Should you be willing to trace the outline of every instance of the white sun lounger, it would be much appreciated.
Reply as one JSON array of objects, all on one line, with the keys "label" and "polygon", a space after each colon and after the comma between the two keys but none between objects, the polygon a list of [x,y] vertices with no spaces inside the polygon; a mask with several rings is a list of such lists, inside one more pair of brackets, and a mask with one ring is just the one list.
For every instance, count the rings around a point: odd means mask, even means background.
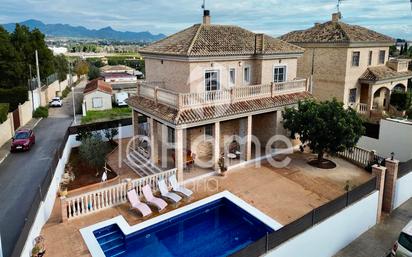
[{"label": "white sun lounger", "polygon": [[154,197],[150,186],[148,185],[146,185],[142,188],[143,194],[148,204],[151,204],[157,207],[159,211],[163,210],[167,205],[167,204],[163,199],[156,197]]},{"label": "white sun lounger", "polygon": [[133,189],[129,191],[128,190],[127,195],[128,199],[133,209],[137,209],[142,215],[144,217],[150,215],[152,212],[148,205],[147,205],[144,203],[140,202],[139,198],[135,190]]},{"label": "white sun lounger", "polygon": [[176,192],[180,193],[185,196],[188,197],[190,197],[193,193],[192,191],[178,184],[177,180],[175,175],[173,175],[169,177],[169,181],[172,186],[172,190]]},{"label": "white sun lounger", "polygon": [[165,180],[161,179],[163,180],[159,180],[158,183],[159,189],[162,196],[163,197],[168,199],[175,203],[179,202],[182,198],[182,197],[174,193],[170,192],[169,191],[167,186]]}]

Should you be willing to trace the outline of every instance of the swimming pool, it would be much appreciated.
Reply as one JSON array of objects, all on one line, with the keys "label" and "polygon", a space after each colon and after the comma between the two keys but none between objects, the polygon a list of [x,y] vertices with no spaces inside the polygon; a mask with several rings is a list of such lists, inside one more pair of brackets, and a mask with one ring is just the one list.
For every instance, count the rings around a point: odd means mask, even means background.
[{"label": "swimming pool", "polygon": [[243,248],[264,236],[267,232],[271,232],[281,227],[281,225],[227,191],[221,193],[149,220],[132,227],[129,227],[123,217],[111,222],[108,221],[80,230],[93,257],[102,256],[112,257],[117,256],[135,257],[140,256],[163,256],[167,257],[188,256],[198,257],[209,256],[227,256]]}]

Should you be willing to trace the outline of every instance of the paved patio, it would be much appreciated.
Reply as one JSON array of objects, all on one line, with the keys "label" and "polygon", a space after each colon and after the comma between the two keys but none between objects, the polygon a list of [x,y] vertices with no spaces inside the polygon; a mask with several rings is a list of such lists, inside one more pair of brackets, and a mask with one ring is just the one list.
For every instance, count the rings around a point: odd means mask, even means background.
[{"label": "paved patio", "polygon": [[[310,166],[305,162],[314,155],[297,153],[290,156],[293,162],[286,168],[274,168],[266,162],[260,168],[251,166],[239,168],[229,171],[226,177],[214,176],[189,183],[185,185],[195,191],[193,198],[188,202],[181,203],[178,207],[169,206],[166,212],[227,189],[282,224],[287,224],[319,206],[339,196],[345,192],[345,187],[348,180],[351,187],[367,181],[372,176],[362,169],[343,160],[333,158],[337,165],[336,169],[328,170],[322,170]],[[42,234],[45,238],[48,255],[53,256],[71,257],[76,256],[90,256],[80,234],[79,229],[122,214],[131,226],[143,221],[136,213],[130,210],[127,204],[122,205],[80,218],[74,219],[64,223],[60,223],[60,203],[56,201],[55,208],[51,217],[47,224],[43,227]]]}]

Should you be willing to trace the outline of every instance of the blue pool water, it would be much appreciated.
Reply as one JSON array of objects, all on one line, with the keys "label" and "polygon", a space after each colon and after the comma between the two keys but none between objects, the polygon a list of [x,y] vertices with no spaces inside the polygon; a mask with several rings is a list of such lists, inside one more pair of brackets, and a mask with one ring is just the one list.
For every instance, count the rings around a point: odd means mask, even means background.
[{"label": "blue pool water", "polygon": [[126,236],[121,231],[117,225],[111,225],[94,231],[93,233],[107,257],[122,256],[128,257],[149,256],[175,257],[182,256],[200,257],[227,256],[243,248],[264,236],[268,232],[273,232],[272,229],[230,201],[225,198],[223,198],[148,227]]}]

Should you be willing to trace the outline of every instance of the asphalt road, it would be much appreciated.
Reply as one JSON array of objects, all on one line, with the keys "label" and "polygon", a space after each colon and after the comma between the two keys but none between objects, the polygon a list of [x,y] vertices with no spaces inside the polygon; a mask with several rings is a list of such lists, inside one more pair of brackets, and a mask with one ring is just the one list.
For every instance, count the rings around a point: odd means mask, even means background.
[{"label": "asphalt road", "polygon": [[[51,163],[54,151],[60,146],[67,129],[71,124],[73,119],[72,98],[71,93],[63,101],[63,108],[57,108],[49,109],[49,118],[41,120],[34,129],[36,137],[36,143],[30,151],[9,154],[7,158],[0,164],[0,233],[2,244],[4,257],[9,257],[24,225],[25,219],[29,211],[40,185],[46,176]],[[84,80],[75,88],[76,92],[75,98],[80,96],[76,93],[81,93],[85,84]]]}]

